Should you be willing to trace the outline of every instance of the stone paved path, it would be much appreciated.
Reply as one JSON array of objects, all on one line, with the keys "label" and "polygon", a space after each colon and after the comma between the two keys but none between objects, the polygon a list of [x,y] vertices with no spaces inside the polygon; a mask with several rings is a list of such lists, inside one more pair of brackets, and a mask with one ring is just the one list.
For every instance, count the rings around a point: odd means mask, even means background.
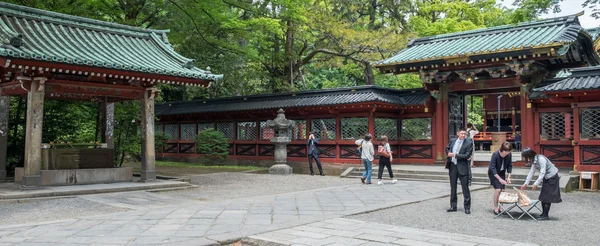
[{"label": "stone paved path", "polygon": [[[378,186],[374,185],[352,185],[276,195],[229,200],[217,202],[206,202],[173,198],[159,193],[134,192],[111,194],[104,194],[82,197],[93,201],[135,209],[131,211],[62,221],[51,223],[35,223],[24,225],[0,226],[0,245],[43,245],[54,244],[93,245],[199,245],[226,242],[243,237],[340,217],[448,195],[448,185],[443,183],[416,182],[406,181],[391,185]],[[473,185],[472,189],[480,189],[486,187]]]},{"label": "stone paved path", "polygon": [[313,246],[328,245],[412,245],[430,246],[453,245],[489,245],[518,246],[535,245],[496,239],[433,231],[381,224],[348,219],[336,218],[291,228],[283,229],[248,237],[244,241],[258,244],[301,245]]}]

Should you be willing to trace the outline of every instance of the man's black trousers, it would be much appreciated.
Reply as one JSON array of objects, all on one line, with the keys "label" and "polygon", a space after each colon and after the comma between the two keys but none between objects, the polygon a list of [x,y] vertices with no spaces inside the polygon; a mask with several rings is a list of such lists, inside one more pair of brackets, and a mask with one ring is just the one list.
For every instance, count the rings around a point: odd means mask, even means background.
[{"label": "man's black trousers", "polygon": [[314,154],[310,154],[308,157],[310,172],[311,174],[315,173],[313,171],[313,164],[312,166],[313,158],[314,158],[316,162],[317,166],[319,170],[319,173],[322,174],[323,172],[322,168],[318,155]]},{"label": "man's black trousers", "polygon": [[460,181],[463,193],[464,201],[464,209],[470,209],[471,202],[469,186],[468,185],[468,173],[464,175],[460,175],[458,171],[457,165],[451,164],[450,165],[449,175],[450,179],[451,191],[450,203],[452,208],[457,208],[457,182],[460,178]]}]

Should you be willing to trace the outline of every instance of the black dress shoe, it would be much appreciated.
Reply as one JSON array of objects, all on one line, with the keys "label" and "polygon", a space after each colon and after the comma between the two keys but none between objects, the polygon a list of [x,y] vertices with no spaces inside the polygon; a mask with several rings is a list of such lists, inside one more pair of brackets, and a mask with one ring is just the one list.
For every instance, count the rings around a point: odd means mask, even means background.
[{"label": "black dress shoe", "polygon": [[314,173],[310,173],[311,176],[314,176]]},{"label": "black dress shoe", "polygon": [[361,181],[364,185],[365,184],[365,180],[367,180],[363,177],[361,177]]},{"label": "black dress shoe", "polygon": [[458,208],[454,207],[446,210],[448,211],[446,212],[455,212],[458,210],[456,209]]},{"label": "black dress shoe", "polygon": [[497,215],[501,213],[502,212],[493,211],[494,215]]},{"label": "black dress shoe", "polygon": [[320,176],[325,176],[324,173],[320,173]]},{"label": "black dress shoe", "polygon": [[465,214],[470,214],[471,213],[470,209],[465,209]]},{"label": "black dress shoe", "polygon": [[549,220],[549,217],[547,216],[540,216],[536,218],[538,221]]}]

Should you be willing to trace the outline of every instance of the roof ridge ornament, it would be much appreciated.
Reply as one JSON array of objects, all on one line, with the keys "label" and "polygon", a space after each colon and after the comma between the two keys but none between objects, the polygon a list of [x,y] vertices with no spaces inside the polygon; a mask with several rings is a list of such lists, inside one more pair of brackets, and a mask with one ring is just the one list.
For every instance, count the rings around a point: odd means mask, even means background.
[{"label": "roof ridge ornament", "polygon": [[187,69],[191,69],[195,67],[195,60],[191,59],[193,60],[189,60],[182,64],[183,67]]}]

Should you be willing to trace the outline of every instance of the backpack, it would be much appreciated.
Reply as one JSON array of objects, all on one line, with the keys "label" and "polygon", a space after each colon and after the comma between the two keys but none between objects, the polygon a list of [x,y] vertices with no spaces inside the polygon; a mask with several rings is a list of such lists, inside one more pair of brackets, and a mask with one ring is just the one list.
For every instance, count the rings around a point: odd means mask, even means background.
[{"label": "backpack", "polygon": [[362,145],[364,141],[363,139],[360,143],[360,144],[357,149],[359,157],[362,157]]}]

